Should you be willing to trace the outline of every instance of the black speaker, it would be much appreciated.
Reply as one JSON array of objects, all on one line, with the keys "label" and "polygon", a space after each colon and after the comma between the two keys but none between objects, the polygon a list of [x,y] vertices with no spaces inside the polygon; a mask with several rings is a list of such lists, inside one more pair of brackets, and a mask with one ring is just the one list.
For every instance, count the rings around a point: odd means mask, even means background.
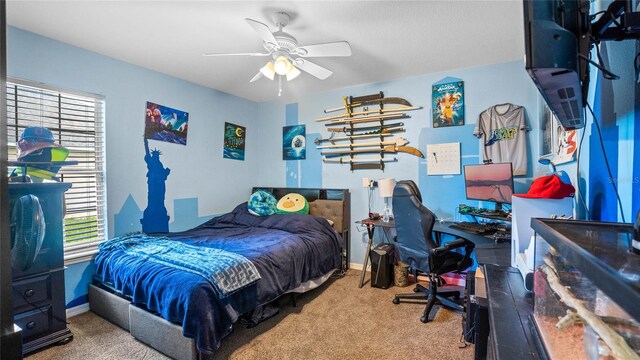
[{"label": "black speaker", "polygon": [[395,249],[393,245],[389,244],[379,244],[370,252],[371,264],[371,287],[386,289],[390,286],[393,278],[393,267],[395,259],[395,254],[394,256]]}]

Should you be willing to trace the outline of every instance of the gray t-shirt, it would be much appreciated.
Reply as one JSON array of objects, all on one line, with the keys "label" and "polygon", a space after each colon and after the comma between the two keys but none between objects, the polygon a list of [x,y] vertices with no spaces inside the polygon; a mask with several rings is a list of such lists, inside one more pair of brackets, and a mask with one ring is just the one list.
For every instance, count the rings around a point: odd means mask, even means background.
[{"label": "gray t-shirt", "polygon": [[501,104],[492,106],[481,113],[474,131],[474,135],[480,138],[482,150],[483,160],[490,160],[494,163],[499,163],[512,162],[513,175],[525,175],[527,171],[526,136],[526,132],[528,128],[525,122],[524,107],[512,104]]}]

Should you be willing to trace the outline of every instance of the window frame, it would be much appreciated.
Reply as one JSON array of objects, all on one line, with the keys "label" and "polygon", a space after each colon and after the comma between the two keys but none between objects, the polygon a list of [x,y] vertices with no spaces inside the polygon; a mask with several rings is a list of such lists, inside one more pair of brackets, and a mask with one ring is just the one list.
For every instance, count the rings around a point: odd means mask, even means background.
[{"label": "window frame", "polygon": [[[90,98],[95,101],[96,107],[94,120],[96,125],[96,149],[102,153],[102,157],[96,157],[95,165],[96,177],[96,196],[98,197],[102,194],[102,206],[96,209],[98,214],[97,216],[102,216],[102,239],[77,243],[67,244],[63,238],[64,258],[64,264],[69,265],[91,260],[98,251],[99,244],[108,238],[107,188],[106,179],[106,126],[105,97],[99,94],[67,89],[38,82],[16,78],[8,77],[5,86],[7,88],[14,85],[30,87],[59,93],[60,94]],[[7,127],[12,127],[16,125],[7,123]],[[102,190],[98,190],[101,186]]]}]

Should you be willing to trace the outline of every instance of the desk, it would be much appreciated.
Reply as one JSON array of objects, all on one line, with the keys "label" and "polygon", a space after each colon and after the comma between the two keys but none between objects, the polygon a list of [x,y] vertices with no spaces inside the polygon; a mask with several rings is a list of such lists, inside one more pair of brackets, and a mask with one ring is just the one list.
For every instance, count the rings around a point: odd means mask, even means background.
[{"label": "desk", "polygon": [[390,228],[391,229],[395,228],[395,222],[391,220],[387,222],[380,220],[362,219],[364,220],[357,221],[356,223],[366,227],[368,235],[368,241],[363,264],[363,268],[361,272],[359,284],[359,288],[363,288],[365,274],[367,268],[375,230],[376,227],[381,227],[383,230],[388,241],[389,239],[387,232]]},{"label": "desk", "polygon": [[468,232],[462,230],[449,227],[454,222],[435,222],[433,229],[437,243],[441,244],[441,235],[446,234],[472,241],[475,245],[476,261],[480,264],[491,264],[505,266],[510,266],[511,250],[511,242],[496,243],[490,234],[486,236]]},{"label": "desk", "polygon": [[[490,237],[467,232],[463,230],[455,229],[448,227],[454,222],[435,222],[433,230],[438,244],[441,243],[442,234],[446,234],[472,241],[475,245],[476,259],[479,264],[490,264],[506,266],[510,266],[511,246],[511,242],[501,243],[497,243]],[[365,254],[363,267],[360,277],[359,288],[363,287],[365,274],[367,268],[375,230],[376,227],[382,227],[386,234],[389,229],[395,228],[395,222],[392,220],[388,222],[384,222],[381,220],[375,220],[363,219],[355,223],[366,226],[369,238]]]}]

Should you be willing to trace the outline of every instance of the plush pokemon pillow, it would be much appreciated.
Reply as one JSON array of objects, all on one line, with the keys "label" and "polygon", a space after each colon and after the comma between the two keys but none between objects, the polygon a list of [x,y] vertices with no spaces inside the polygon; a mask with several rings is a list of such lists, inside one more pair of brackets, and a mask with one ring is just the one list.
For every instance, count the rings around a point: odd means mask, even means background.
[{"label": "plush pokemon pillow", "polygon": [[247,205],[249,213],[259,216],[266,216],[274,214],[276,211],[276,201],[275,197],[271,194],[267,192],[262,190],[258,190],[251,195]]},{"label": "plush pokemon pillow", "polygon": [[294,213],[307,214],[309,213],[309,204],[307,200],[302,195],[295,193],[289,193],[283,197],[279,200],[276,206],[276,214],[290,214]]}]

